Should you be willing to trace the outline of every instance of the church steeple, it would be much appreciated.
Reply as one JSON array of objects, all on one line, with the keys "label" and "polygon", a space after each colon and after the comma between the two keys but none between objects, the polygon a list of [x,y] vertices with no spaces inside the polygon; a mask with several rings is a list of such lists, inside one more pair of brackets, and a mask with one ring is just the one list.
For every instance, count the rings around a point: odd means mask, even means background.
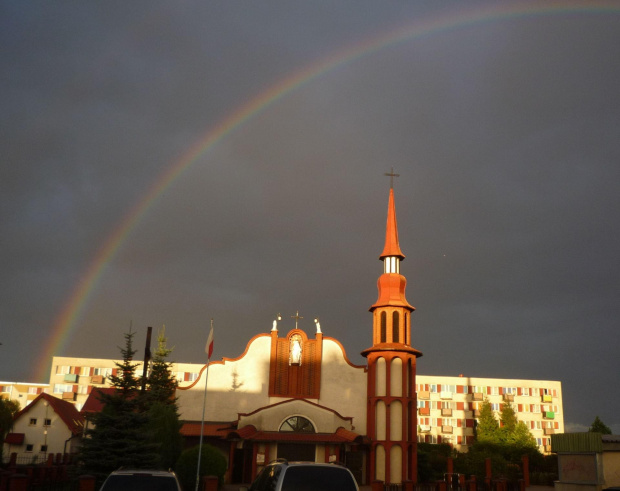
[{"label": "church steeple", "polygon": [[[372,441],[370,460],[370,479],[398,485],[406,480],[417,482],[417,435],[415,378],[416,374],[416,359],[423,354],[411,346],[411,314],[415,309],[405,298],[406,279],[400,272],[400,262],[405,259],[399,244],[393,186],[390,185],[385,243],[380,259],[384,262],[384,270],[378,280],[378,300],[370,307],[373,317],[373,333],[372,346],[361,353],[368,361],[367,410],[367,432]],[[392,172],[387,174],[392,179],[398,175]]]},{"label": "church steeple", "polygon": [[400,248],[398,237],[398,232],[395,207],[394,202],[394,192],[392,186],[389,195],[385,242],[384,248],[380,258],[384,264],[384,273],[378,278],[378,289],[379,293],[377,301],[369,310],[372,311],[379,307],[393,306],[396,307],[403,307],[410,312],[416,309],[408,303],[405,297],[406,279],[400,272],[400,262],[406,258]]}]

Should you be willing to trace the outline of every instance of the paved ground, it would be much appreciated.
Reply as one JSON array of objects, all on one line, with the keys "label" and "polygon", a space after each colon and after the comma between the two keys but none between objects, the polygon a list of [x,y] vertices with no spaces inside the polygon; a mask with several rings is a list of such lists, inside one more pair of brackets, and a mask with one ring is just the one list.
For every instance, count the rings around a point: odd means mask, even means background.
[{"label": "paved ground", "polygon": [[[526,488],[526,491],[553,491],[555,487],[549,486],[531,486]],[[223,485],[223,491],[239,491],[239,487],[246,486],[246,488],[249,488],[249,483],[248,485],[238,484],[232,485]],[[360,486],[360,491],[370,491],[371,489],[370,485],[366,485],[364,486]]]}]

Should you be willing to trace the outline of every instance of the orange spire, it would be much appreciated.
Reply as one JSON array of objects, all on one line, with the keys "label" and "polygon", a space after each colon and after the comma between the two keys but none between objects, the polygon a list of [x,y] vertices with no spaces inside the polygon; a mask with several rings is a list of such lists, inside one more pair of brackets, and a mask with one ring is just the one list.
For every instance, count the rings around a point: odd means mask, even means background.
[{"label": "orange spire", "polygon": [[393,188],[390,188],[387,219],[385,245],[382,253],[380,259],[390,256],[394,256],[398,257],[403,261],[405,257],[401,250],[400,251],[398,236],[397,224],[393,192]]}]

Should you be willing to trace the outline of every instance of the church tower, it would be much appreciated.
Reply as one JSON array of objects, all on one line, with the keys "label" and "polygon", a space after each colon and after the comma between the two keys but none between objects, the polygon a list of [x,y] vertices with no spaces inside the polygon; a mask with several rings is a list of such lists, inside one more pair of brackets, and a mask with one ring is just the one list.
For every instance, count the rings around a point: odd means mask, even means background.
[{"label": "church tower", "polygon": [[411,346],[411,314],[415,309],[405,298],[406,279],[400,272],[400,264],[405,258],[399,246],[393,188],[391,184],[389,196],[385,243],[380,259],[384,264],[383,274],[378,278],[378,300],[369,308],[373,315],[373,329],[372,346],[361,353],[368,361],[367,430],[372,443],[370,455],[370,479],[395,484],[407,481],[417,482],[417,400],[415,388],[416,359],[423,354]]}]

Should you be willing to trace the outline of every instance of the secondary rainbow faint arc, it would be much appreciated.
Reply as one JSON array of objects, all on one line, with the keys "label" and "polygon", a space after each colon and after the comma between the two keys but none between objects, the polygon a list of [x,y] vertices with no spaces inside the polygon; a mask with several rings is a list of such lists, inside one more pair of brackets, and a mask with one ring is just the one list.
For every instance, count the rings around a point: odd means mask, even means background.
[{"label": "secondary rainbow faint arc", "polygon": [[396,44],[439,32],[478,23],[486,23],[514,18],[543,15],[579,13],[620,13],[620,5],[613,1],[572,2],[560,1],[529,1],[509,4],[492,5],[465,11],[454,12],[422,19],[413,23],[341,50],[308,66],[280,81],[239,108],[210,130],[175,163],[158,176],[145,195],[136,203],[99,250],[59,315],[54,322],[51,334],[39,359],[34,379],[39,380],[47,378],[52,357],[62,352],[82,312],[106,267],[133,229],[163,192],[169,186],[203,154],[236,129],[284,96],[338,67]]}]

